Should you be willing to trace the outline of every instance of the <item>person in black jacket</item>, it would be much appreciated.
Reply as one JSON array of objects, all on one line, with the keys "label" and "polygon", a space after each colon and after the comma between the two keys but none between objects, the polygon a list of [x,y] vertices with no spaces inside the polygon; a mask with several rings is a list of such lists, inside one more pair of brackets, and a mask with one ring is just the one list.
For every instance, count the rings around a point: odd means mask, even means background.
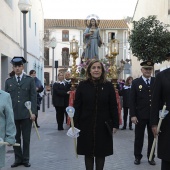
[{"label": "person in black jacket", "polygon": [[[139,165],[142,157],[142,151],[144,139],[145,129],[145,127],[147,127],[148,137],[148,145],[147,156],[149,160],[150,150],[151,152],[151,150],[154,137],[151,129],[150,120],[151,103],[153,86],[155,79],[154,77],[151,77],[151,75],[153,68],[154,63],[151,61],[145,61],[140,64],[142,66],[141,70],[143,74],[140,78],[138,78],[132,81],[132,85],[130,95],[130,114],[132,122],[133,123],[135,124],[135,136],[134,149],[134,153],[135,159],[134,164]],[[154,156],[153,154],[153,158],[150,162],[148,159],[148,161],[150,165],[155,165]]]},{"label": "person in black jacket", "polygon": [[75,125],[80,131],[79,137],[77,139],[77,153],[80,155],[85,155],[85,162],[86,170],[93,170],[94,166],[94,159],[96,166],[96,170],[103,170],[104,167],[105,157],[113,154],[113,144],[112,133],[116,131],[119,126],[118,114],[116,98],[115,91],[113,86],[111,82],[106,81],[105,76],[105,71],[102,63],[98,60],[92,60],[88,66],[86,73],[86,80],[80,82],[77,88],[76,93],[74,105],[75,109],[75,113],[74,118]]},{"label": "person in black jacket", "polygon": [[58,82],[55,82],[53,85],[53,93],[52,98],[53,104],[56,110],[56,118],[58,125],[58,130],[64,130],[63,125],[64,120],[64,116],[65,110],[68,105],[68,97],[70,90],[69,92],[68,88],[65,83],[64,79],[64,75],[61,71],[58,75]]},{"label": "person in black jacket", "polygon": [[38,110],[40,110],[40,106],[42,98],[40,95],[40,94],[44,89],[44,88],[41,82],[36,76],[36,71],[34,70],[30,70],[29,75],[34,78],[36,88],[37,94],[37,114],[35,119],[35,123],[38,129],[39,128],[41,127],[39,126],[37,121],[38,117]]},{"label": "person in black jacket", "polygon": [[[152,130],[154,134],[155,138],[158,134],[158,148],[157,150],[158,154],[157,154],[159,159],[160,158],[162,161],[161,170],[170,170],[170,72],[170,68],[167,69],[157,74],[153,90],[152,102],[151,113],[151,120]],[[159,118],[159,110],[162,110],[164,104],[165,106],[166,104],[166,110],[168,110],[169,112],[165,118],[163,120],[160,128],[161,132],[162,133],[157,134],[157,129]]]},{"label": "person in black jacket", "polygon": [[[124,123],[123,128],[122,126],[121,130],[125,130],[127,125],[127,121],[128,113],[130,105],[130,92],[131,86],[133,79],[130,75],[126,80],[125,84],[120,92],[120,94],[123,98],[123,109],[124,113],[123,117]],[[133,130],[132,127],[132,122],[130,116],[129,117],[129,129],[132,130]]]}]

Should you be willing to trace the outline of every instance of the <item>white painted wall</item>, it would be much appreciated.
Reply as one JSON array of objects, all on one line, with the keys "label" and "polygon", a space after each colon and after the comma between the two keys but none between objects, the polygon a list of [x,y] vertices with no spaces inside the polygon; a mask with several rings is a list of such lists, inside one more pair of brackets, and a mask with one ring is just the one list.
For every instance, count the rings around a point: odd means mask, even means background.
[{"label": "white painted wall", "polygon": [[[0,29],[0,88],[3,89],[4,80],[8,77],[8,73],[11,72],[12,68],[10,61],[14,56],[23,56],[23,15],[20,11],[18,7],[18,1],[11,0],[12,4],[11,8],[4,0],[0,0],[0,4],[1,8],[0,13],[0,22],[1,20]],[[44,60],[43,62],[44,54],[44,44],[43,40],[44,34],[44,20],[43,11],[42,7],[41,0],[32,0],[31,3],[32,3],[31,16],[31,29],[29,26],[29,15],[27,12],[27,49],[28,71],[32,69],[36,69],[38,72],[38,77],[43,81],[43,77]],[[7,56],[6,57],[7,63],[6,68],[7,68],[4,72],[3,68],[4,56],[2,59],[1,55]],[[37,34],[35,37],[35,31],[34,24],[36,21],[37,29]],[[36,62],[36,66],[35,68],[35,64]]]}]

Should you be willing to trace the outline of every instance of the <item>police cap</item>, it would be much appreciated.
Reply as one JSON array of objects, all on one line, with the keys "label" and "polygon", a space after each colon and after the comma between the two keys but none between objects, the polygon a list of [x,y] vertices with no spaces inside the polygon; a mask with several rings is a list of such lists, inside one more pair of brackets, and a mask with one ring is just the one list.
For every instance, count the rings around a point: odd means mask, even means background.
[{"label": "police cap", "polygon": [[147,61],[143,61],[142,63],[139,64],[144,68],[146,68],[153,67],[154,63],[152,61],[148,60]]},{"label": "police cap", "polygon": [[11,64],[16,65],[22,65],[27,62],[24,58],[19,56],[17,56],[13,57],[13,59],[11,60]]}]

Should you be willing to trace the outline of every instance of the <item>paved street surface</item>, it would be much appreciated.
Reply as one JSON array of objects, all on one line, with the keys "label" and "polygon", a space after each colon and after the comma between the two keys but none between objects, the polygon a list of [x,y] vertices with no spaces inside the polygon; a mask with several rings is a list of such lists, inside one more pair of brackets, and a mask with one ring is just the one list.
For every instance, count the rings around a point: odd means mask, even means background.
[{"label": "paved street surface", "polygon": [[[31,167],[29,168],[22,166],[17,167],[12,169],[21,170],[25,169],[34,170],[85,170],[84,161],[84,156],[78,156],[78,160],[75,156],[74,151],[74,144],[73,139],[69,138],[66,133],[69,128],[65,123],[63,128],[66,130],[60,131],[57,130],[57,125],[55,115],[55,110],[52,104],[48,110],[46,107],[45,114],[40,110],[38,121],[40,126],[39,131],[41,139],[39,142],[34,128],[32,128],[31,147],[30,156],[31,154],[30,164],[31,162]],[[157,164],[156,166],[149,165],[147,159],[146,155],[147,143],[147,134],[145,140],[143,151],[143,158],[140,165],[134,165],[133,147],[134,139],[134,131],[127,130],[121,131],[123,130],[118,130],[117,134],[114,135],[114,155],[107,157],[104,170],[160,170],[160,160],[156,158],[155,160]],[[10,166],[14,160],[13,150],[11,147],[7,147],[6,162],[6,167],[1,170],[11,170]]]}]

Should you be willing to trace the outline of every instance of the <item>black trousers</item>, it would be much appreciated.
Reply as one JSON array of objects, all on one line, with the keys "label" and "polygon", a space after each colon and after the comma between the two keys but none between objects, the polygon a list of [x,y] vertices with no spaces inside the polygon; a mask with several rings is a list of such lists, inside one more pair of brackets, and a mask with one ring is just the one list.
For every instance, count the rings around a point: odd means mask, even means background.
[{"label": "black trousers", "polygon": [[[123,107],[124,114],[123,117],[124,123],[123,127],[126,128],[127,124],[127,119],[128,115],[129,107]],[[132,126],[132,123],[130,115],[129,116],[129,128],[133,127]]]},{"label": "black trousers", "polygon": [[[30,155],[30,139],[32,123],[32,119],[31,121],[30,118],[26,118],[28,119],[16,120],[15,119],[16,133],[15,140],[16,138],[16,143],[18,143],[21,145],[18,147],[19,146],[15,147],[14,145],[15,161],[17,163],[29,163]],[[22,133],[22,139],[23,147],[22,149],[21,142],[21,135]]]},{"label": "black trousers", "polygon": [[[152,145],[154,138],[151,128],[149,119],[139,119],[137,125],[135,125],[135,136],[134,151],[135,158],[141,159],[143,155],[142,154],[143,143],[144,141],[145,127],[147,127],[148,137],[148,143],[147,156],[149,160],[150,153],[152,146]],[[153,159],[155,157],[154,153],[153,155]]]},{"label": "black trousers", "polygon": [[161,166],[161,170],[170,170],[170,162],[162,160]]},{"label": "black trousers", "polygon": [[63,127],[64,118],[65,108],[67,107],[62,106],[64,107],[59,107],[57,106],[55,107],[56,111],[56,120],[58,124],[58,127],[61,128]]},{"label": "black trousers", "polygon": [[37,127],[38,125],[38,121],[37,123],[38,115],[38,111],[37,109],[37,114],[35,118],[35,123]]},{"label": "black trousers", "polygon": [[94,158],[95,160],[95,164],[96,170],[103,170],[104,169],[105,157],[97,157],[89,156],[85,156],[85,162],[86,170],[94,170]]}]

